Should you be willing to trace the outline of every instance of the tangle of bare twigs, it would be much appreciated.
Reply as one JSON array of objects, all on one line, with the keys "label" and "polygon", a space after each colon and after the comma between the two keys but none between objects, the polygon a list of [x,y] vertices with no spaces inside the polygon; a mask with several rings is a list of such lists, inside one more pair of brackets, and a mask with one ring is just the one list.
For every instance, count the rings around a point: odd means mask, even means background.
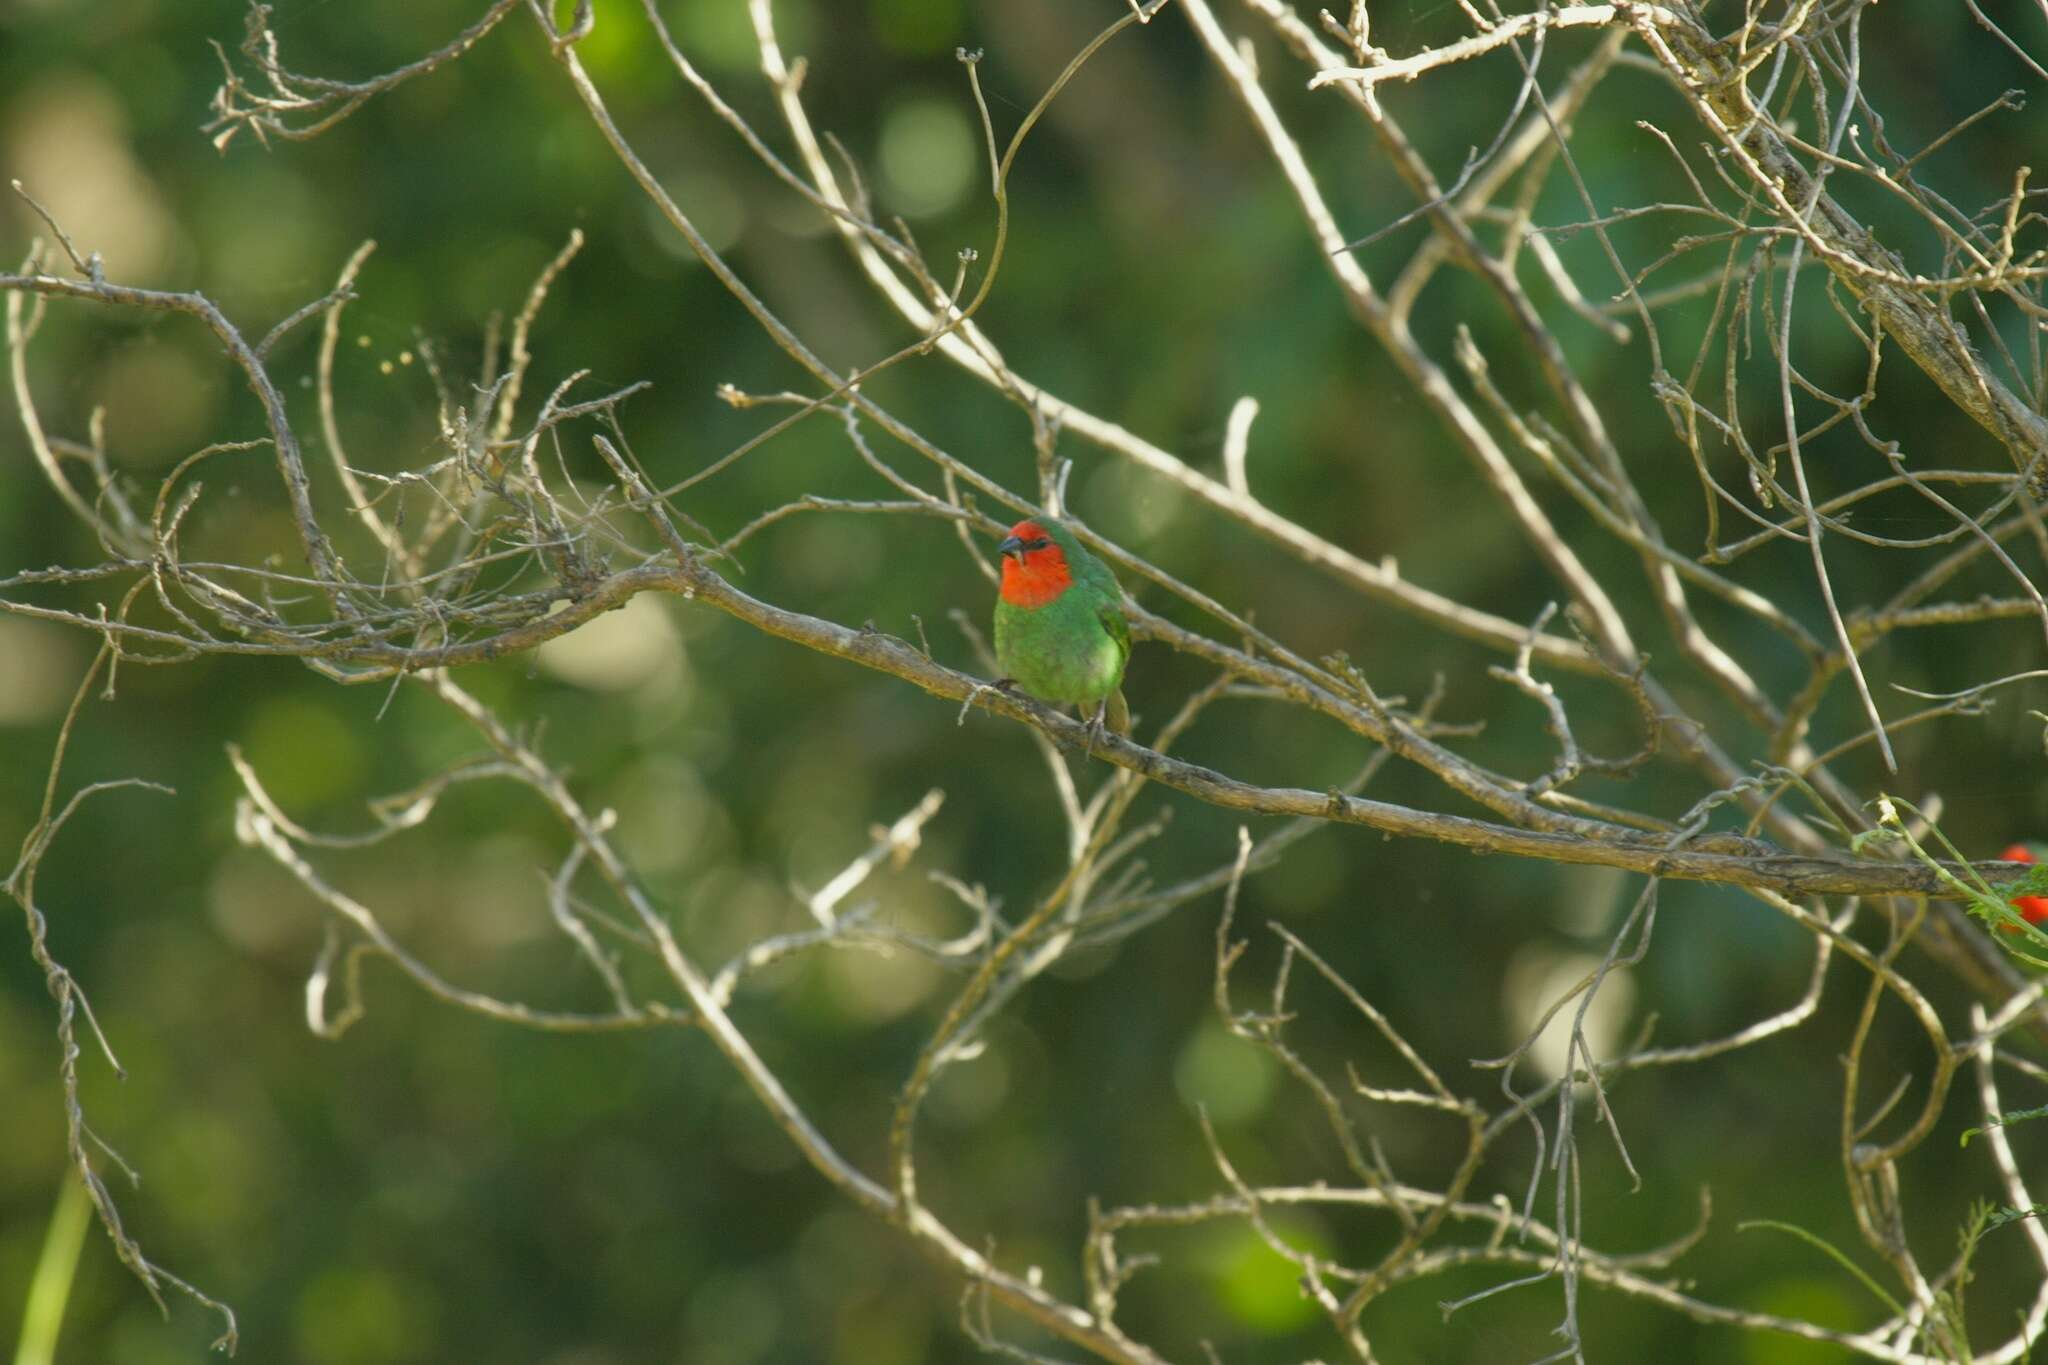
[{"label": "tangle of bare twigs", "polygon": [[[754,37],[781,128],[755,128],[693,64],[651,0],[649,24],[681,86],[728,126],[762,171],[802,195],[915,341],[858,368],[834,366],[713,246],[618,123],[577,54],[595,24],[628,22],[584,3],[559,27],[549,5],[524,6],[570,92],[649,203],[808,379],[799,393],[726,389],[734,406],[778,413],[758,434],[703,470],[657,478],[628,438],[636,384],[595,393],[581,371],[556,373],[538,403],[531,329],[582,242],[572,235],[518,312],[505,352],[466,398],[443,394],[439,449],[415,468],[381,473],[351,460],[333,366],[340,321],[373,245],[253,344],[211,299],[112,281],[46,214],[61,259],[39,246],[1,277],[15,406],[51,498],[96,535],[104,557],[0,577],[0,612],[65,624],[101,645],[79,697],[124,669],[209,655],[296,658],[338,684],[421,688],[471,730],[484,755],[376,804],[366,832],[327,835],[294,822],[251,762],[231,753],[239,838],[290,873],[330,927],[306,990],[308,1026],[338,1037],[363,1014],[358,972],[366,958],[390,962],[424,993],[505,1023],[550,1030],[702,1031],[821,1177],[963,1279],[967,1332],[991,1351],[1031,1357],[1009,1342],[993,1306],[1108,1361],[1166,1358],[1118,1324],[1119,1292],[1147,1261],[1120,1248],[1138,1232],[1239,1219],[1295,1268],[1339,1338],[1359,1361],[1377,1360],[1371,1310],[1392,1287],[1478,1264],[1502,1278],[1445,1311],[1534,1280],[1560,1289],[1559,1343],[1550,1359],[1584,1359],[1582,1289],[1643,1298],[1704,1323],[1790,1334],[1886,1361],[2019,1360],[2048,1322],[2048,1243],[2037,1220],[2024,1225],[2044,1275],[2010,1335],[1971,1344],[1952,1305],[1967,1258],[1929,1270],[1900,1219],[1899,1167],[1950,1105],[1959,1077],[1991,1117],[2006,1109],[1996,1067],[2014,1030],[2045,1031],[2041,980],[2030,983],[1958,905],[1963,863],[1916,860],[1836,766],[1863,744],[1897,768],[1891,736],[1912,725],[1958,723],[1997,682],[1903,715],[1865,656],[1893,632],[1967,627],[2048,636],[2043,218],[2018,167],[2009,195],[1979,207],[1954,205],[1930,184],[1929,158],[2016,102],[2006,95],[1922,148],[1896,148],[1861,76],[1868,0],[1754,0],[1711,27],[1692,4],[1567,5],[1511,13],[1461,1],[1471,34],[1397,56],[1375,45],[1367,6],[1315,23],[1285,0],[1245,0],[1234,32],[1206,0],[1134,2],[1077,54],[1007,140],[998,137],[969,57],[995,208],[990,248],[941,268],[878,218],[815,124],[767,0],[749,0]],[[1533,622],[1511,621],[1332,542],[1253,493],[1247,466],[1257,403],[1235,408],[1222,476],[1077,405],[1011,367],[982,313],[1010,245],[1009,173],[1048,104],[1103,44],[1153,22],[1186,22],[1325,259],[1331,288],[1392,363],[1557,597]],[[915,857],[939,791],[878,828],[874,844],[805,903],[812,922],[719,964],[698,957],[561,771],[457,680],[461,667],[554,640],[643,592],[1023,724],[1042,757],[1068,833],[1062,876],[1020,913],[1006,917],[986,890],[936,870],[959,922],[945,936],[909,932],[849,899],[882,863]],[[1189,496],[1365,602],[1498,652],[1502,707],[1541,721],[1556,756],[1540,772],[1499,772],[1471,755],[1467,728],[1381,695],[1372,659],[1310,658],[1153,562],[1078,527],[1136,586],[1200,629],[1130,605],[1136,635],[1201,661],[1212,680],[1139,738],[1094,740],[1109,773],[1090,791],[1064,756],[1083,729],[914,643],[759,598],[738,586],[733,565],[758,532],[792,517],[926,518],[953,523],[974,566],[988,572],[976,534],[1064,498],[1059,442],[1073,439]],[[1216,1189],[1173,1206],[1093,1204],[1077,1302],[999,1266],[921,1200],[917,1119],[935,1080],[1033,979],[1070,954],[1218,899],[1214,1008],[1233,1034],[1264,1050],[1315,1102],[1341,1155],[1341,1169],[1273,1185],[1248,1180],[1212,1127]],[[1854,1332],[1696,1298],[1662,1273],[1709,1231],[1620,1253],[1588,1245],[1584,1165],[1611,1153],[1634,1176],[1609,1093],[1648,1068],[1702,1065],[1804,1026],[1838,956],[1854,964],[1865,991],[1841,1098],[1842,1167],[1857,1227],[1892,1278],[1893,1311]],[[1265,1000],[1242,1005],[1243,880],[1330,824],[1622,871],[1641,891],[1598,963],[1545,1016],[1569,1020],[1561,1076],[1530,1068],[1534,1038],[1483,1065],[1499,1074],[1492,1100],[1458,1092],[1415,1022],[1396,1019],[1346,980],[1308,936],[1275,925],[1280,955]],[[562,857],[547,873],[550,917],[607,993],[601,1012],[564,1012],[452,980],[322,869],[432,818],[455,784],[510,783],[554,818]],[[864,1172],[822,1132],[731,1018],[736,990],[770,963],[826,948],[918,953],[959,983],[904,1081],[887,1132],[887,1168]],[[47,309],[85,302],[193,319],[258,397],[266,430],[255,440],[220,441],[180,462],[146,506],[112,472],[99,442],[47,432],[26,360]],[[1720,1039],[1652,1042],[1599,1055],[1588,1012],[1616,973],[1653,952],[1660,889],[1671,878],[1737,887],[1812,940],[1809,984],[1781,1008]],[[224,148],[327,134],[369,101],[490,41],[519,41],[516,0],[488,5],[442,48],[371,79],[340,80],[287,64],[266,6],[225,67],[208,130]],[[55,997],[70,1151],[111,1237],[147,1290],[181,1289],[233,1315],[147,1258],[123,1229],[79,1097],[80,984],[50,955],[35,897],[41,855],[96,784],[65,797],[60,730],[42,810],[2,888],[24,910],[32,954]],[[1040,487],[1006,487],[902,421],[862,382],[940,356],[1016,405],[1037,444]],[[1340,791],[1255,782],[1174,756],[1220,698],[1253,697],[1375,746],[1375,757]],[[858,499],[807,494],[720,536],[690,519],[684,495],[808,416],[841,425],[874,492]],[[303,565],[213,562],[186,552],[187,529],[210,461],[272,462]],[[1662,204],[1596,202],[1573,134],[1627,106],[1606,88],[1618,71],[1662,84],[1695,122],[1640,126],[1685,195]],[[1342,222],[1318,167],[1270,90],[1288,84],[1316,92],[1309,108],[1358,128],[1412,191],[1415,203],[1381,229]],[[1446,185],[1391,106],[1480,61],[1507,77],[1498,134]],[[1161,821],[1139,817],[1149,789],[1290,818],[1210,865],[1155,886],[1141,868]],[[1621,450],[1556,328],[1566,321],[1633,349],[1644,389],[1670,419],[1667,450]],[[1911,364],[2004,453],[1939,468],[1886,432],[1878,377]],[[1461,328],[1447,357],[1416,340],[1417,302],[1447,265],[1477,279],[1527,353],[1513,360],[1541,397],[1498,380],[1507,359]],[[269,355],[292,329],[320,324],[317,382],[322,437],[346,500],[323,506]],[[1395,1051],[1398,1074],[1327,1076],[1289,1038],[1307,992]],[[1454,1176],[1423,1189],[1376,1146],[1368,1117],[1382,1106],[1428,1115],[1463,1145]],[[1293,1242],[1272,1213],[1298,1205],[1369,1214],[1394,1230],[1370,1264],[1328,1259]],[[1901,1009],[1933,1058],[1921,1080],[1872,1105],[1858,1090],[1877,1009]],[[1862,386],[1842,393],[1808,372],[1795,335],[1823,305],[1866,356]],[[1632,753],[1595,753],[1553,678],[1593,679],[1640,739]],[[1880,240],[1845,208],[1841,186],[1878,192],[1913,212],[1936,244],[1925,260]],[[1561,508],[1625,548],[1653,617],[1592,569],[1558,525]],[[1533,1138],[1537,1157],[1520,1200],[1475,1195],[1475,1182],[1511,1134]],[[1647,484],[1694,480],[1704,537],[1683,546],[1651,515]],[[1912,496],[1940,517],[1935,534],[1894,537],[1857,523],[1870,499]],[[1655,772],[1688,808],[1585,796],[1587,778]],[[1441,808],[1360,794],[1389,762],[1427,773]],[[1834,573],[1845,546],[1881,553],[1894,570],[1879,592],[1850,597]],[[1802,545],[1811,578],[1793,588],[1745,569],[1776,541]],[[2035,1201],[2001,1127],[1981,1150],[2017,1210]],[[1936,969],[1977,997],[1965,1021],[1944,1018],[1915,977]],[[1406,261],[1385,279],[1367,271],[1363,248],[1426,225]],[[1845,686],[1867,725],[1821,738],[1821,705]],[[1681,699],[1705,688],[1744,719],[1711,730]],[[1664,250],[1648,260],[1623,249],[1621,229],[1671,224]],[[1561,244],[1590,238],[1607,274],[1575,280]],[[587,448],[608,483],[570,480],[561,450]],[[1577,212],[1538,221],[1540,191],[1569,186]],[[1668,310],[1710,299],[1705,329],[1669,328]],[[90,585],[96,610],[49,605],[47,590]],[[629,984],[622,953],[658,965],[658,990]],[[2004,591],[1944,595],[1987,565]],[[1764,680],[1785,657],[1804,681],[1776,692]],[[1661,630],[1673,657],[1653,661],[1640,642]]]}]

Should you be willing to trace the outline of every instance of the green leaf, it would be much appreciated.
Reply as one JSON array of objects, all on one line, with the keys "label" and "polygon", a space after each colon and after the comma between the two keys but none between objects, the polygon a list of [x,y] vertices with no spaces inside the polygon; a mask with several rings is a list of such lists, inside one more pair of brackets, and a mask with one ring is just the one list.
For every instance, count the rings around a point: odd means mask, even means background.
[{"label": "green leaf", "polygon": [[1998,1209],[1991,1214],[1985,1225],[1986,1231],[2020,1220],[2048,1215],[2048,1206],[2040,1205],[2033,1205],[2023,1209],[2009,1206]]},{"label": "green leaf", "polygon": [[2039,1107],[1997,1115],[1988,1120],[1984,1127],[1967,1129],[1961,1136],[1960,1145],[1966,1147],[1972,1137],[1981,1134],[1989,1128],[2005,1126],[2037,1118],[2048,1117],[2048,1104]]},{"label": "green leaf", "polygon": [[2020,879],[1998,886],[2000,891],[2010,898],[2021,895],[2048,895],[2048,863],[2035,863]]}]

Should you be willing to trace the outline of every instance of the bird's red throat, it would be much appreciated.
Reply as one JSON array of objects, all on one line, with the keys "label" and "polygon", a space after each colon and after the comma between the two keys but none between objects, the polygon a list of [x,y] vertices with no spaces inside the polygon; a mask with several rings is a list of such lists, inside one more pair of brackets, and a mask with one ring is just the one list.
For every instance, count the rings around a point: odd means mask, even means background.
[{"label": "bird's red throat", "polygon": [[1003,601],[1021,608],[1039,608],[1058,598],[1073,582],[1064,554],[1056,543],[1020,556],[1003,556],[1000,595]]}]

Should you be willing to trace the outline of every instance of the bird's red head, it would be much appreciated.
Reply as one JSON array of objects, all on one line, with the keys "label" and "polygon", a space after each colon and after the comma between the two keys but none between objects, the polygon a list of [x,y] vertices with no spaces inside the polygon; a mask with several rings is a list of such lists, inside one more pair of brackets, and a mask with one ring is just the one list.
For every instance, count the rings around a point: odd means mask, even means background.
[{"label": "bird's red head", "polygon": [[[2048,897],[2025,895],[2013,898],[2011,904],[2030,923],[2039,923],[2048,919]],[[2025,844],[2015,843],[2004,850],[1999,857],[2003,860],[2032,864],[2037,861],[2031,849]],[[2016,927],[2007,925],[2008,930],[2017,932]]]},{"label": "bird's red head", "polygon": [[1062,547],[1038,520],[1026,519],[1013,526],[998,547],[1002,556],[1001,599],[1014,606],[1033,608],[1043,606],[1060,596],[1072,582],[1070,569]]}]

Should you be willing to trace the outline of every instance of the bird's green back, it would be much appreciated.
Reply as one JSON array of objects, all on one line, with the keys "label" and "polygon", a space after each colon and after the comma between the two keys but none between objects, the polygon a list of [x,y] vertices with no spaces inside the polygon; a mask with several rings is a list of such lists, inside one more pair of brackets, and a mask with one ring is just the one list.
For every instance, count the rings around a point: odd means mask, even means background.
[{"label": "bird's green back", "polygon": [[1039,517],[1038,523],[1059,547],[1066,558],[1071,576],[1077,582],[1107,593],[1114,600],[1121,600],[1121,590],[1112,570],[1106,563],[1086,548],[1062,522],[1048,517]]}]

